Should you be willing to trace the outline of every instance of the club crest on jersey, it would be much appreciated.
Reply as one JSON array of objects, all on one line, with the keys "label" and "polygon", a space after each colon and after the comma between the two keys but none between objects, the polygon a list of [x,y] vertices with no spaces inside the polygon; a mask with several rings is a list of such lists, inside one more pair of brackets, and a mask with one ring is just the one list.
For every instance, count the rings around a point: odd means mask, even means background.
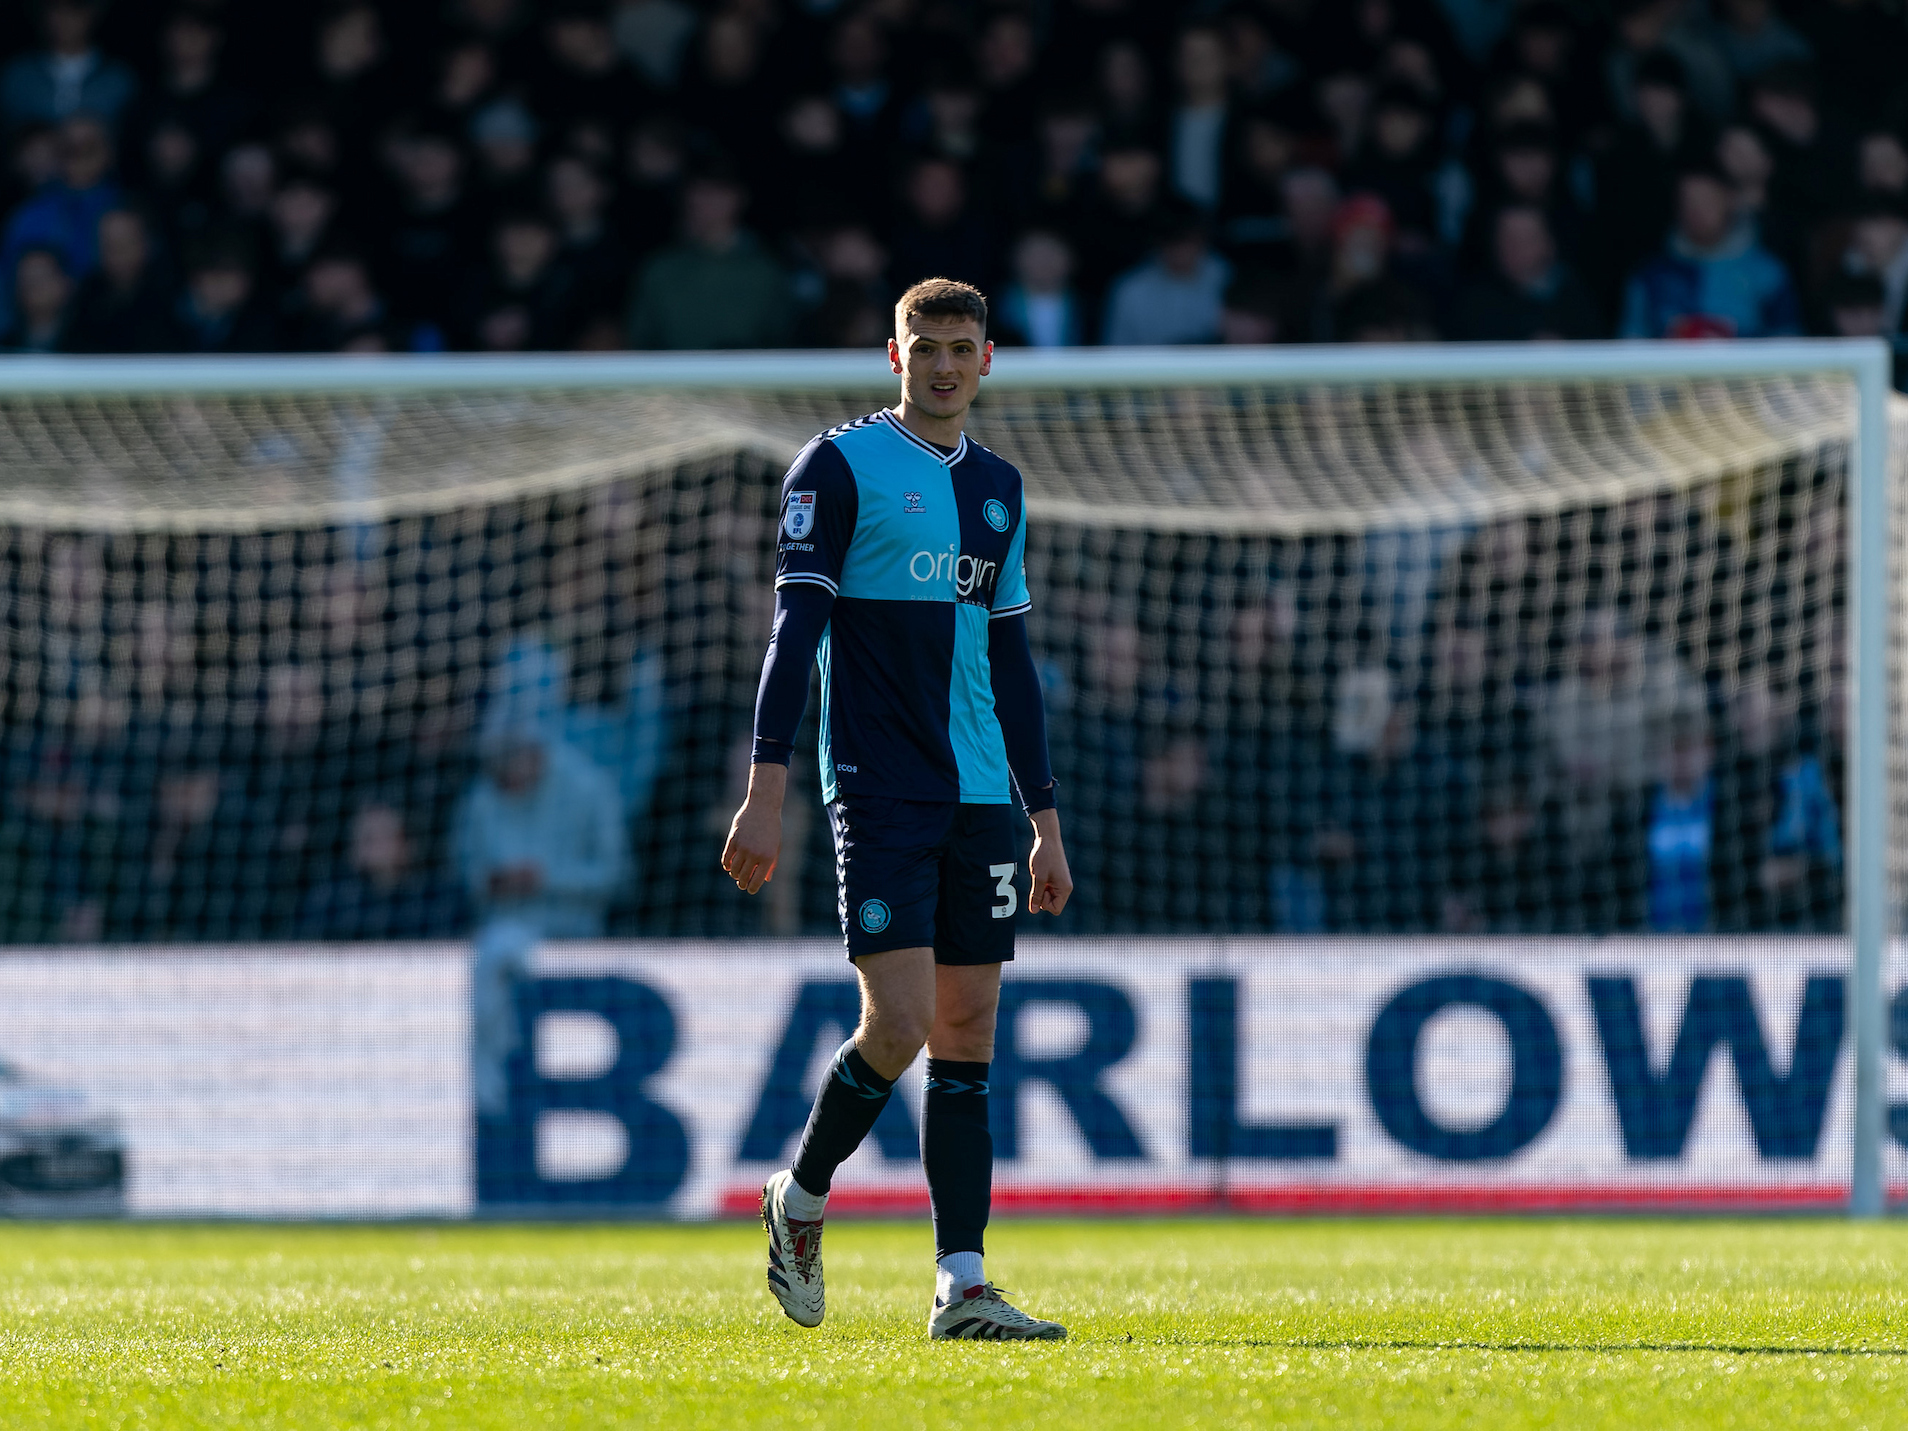
[{"label": "club crest on jersey", "polygon": [[1008,528],[1010,520],[1009,511],[999,499],[990,499],[982,506],[982,515],[990,527],[997,532],[1005,532]]},{"label": "club crest on jersey", "polygon": [[812,491],[789,493],[783,525],[786,533],[791,539],[801,540],[813,530],[815,524],[817,492]]},{"label": "club crest on jersey", "polygon": [[921,493],[912,491],[903,492],[904,506],[904,513],[921,513],[926,511]]}]

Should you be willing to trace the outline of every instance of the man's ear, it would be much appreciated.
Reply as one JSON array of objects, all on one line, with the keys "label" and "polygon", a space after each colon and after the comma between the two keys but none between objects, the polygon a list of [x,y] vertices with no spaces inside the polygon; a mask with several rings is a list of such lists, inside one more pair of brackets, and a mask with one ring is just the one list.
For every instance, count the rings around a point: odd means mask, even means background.
[{"label": "man's ear", "polygon": [[887,347],[892,371],[900,375],[903,371],[900,346],[896,338],[890,337],[887,342]]},{"label": "man's ear", "polygon": [[986,376],[990,374],[994,347],[992,340],[984,340],[982,361],[979,370],[979,375]]}]

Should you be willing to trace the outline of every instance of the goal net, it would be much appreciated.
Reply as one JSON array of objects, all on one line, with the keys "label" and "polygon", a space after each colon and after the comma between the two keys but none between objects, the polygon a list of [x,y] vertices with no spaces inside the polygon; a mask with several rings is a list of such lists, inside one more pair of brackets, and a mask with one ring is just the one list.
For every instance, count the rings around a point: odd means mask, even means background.
[{"label": "goal net", "polygon": [[[1738,1183],[1788,1205],[1847,1197],[1853,1011],[1838,981],[1847,961],[1852,381],[1831,372],[1320,381],[1213,358],[1114,381],[1004,354],[969,431],[1026,474],[1034,640],[1077,895],[1065,916],[1026,933],[1076,937],[1048,973],[1089,955],[1137,970],[1153,950],[1189,1053],[1172,1055],[1173,1128],[1128,1111],[1094,1050],[1144,1045],[1149,1012],[1100,1004],[1103,970],[1022,986],[1023,1043],[1002,1055],[1035,1089],[996,1140],[1085,1151],[1103,1184],[1217,1187],[1244,1205],[1294,1206],[1339,1176],[1292,1177],[1357,1136],[1320,1115],[1267,1121],[1281,1098],[1324,1098],[1317,1043],[1347,1044],[1368,1125],[1406,1160],[1356,1187],[1455,1188],[1475,1201],[1601,1079],[1607,1132],[1655,1201],[1698,1201]],[[541,940],[824,940],[837,934],[835,872],[808,728],[798,747],[781,872],[759,899],[737,894],[716,861],[746,776],[753,697],[769,623],[780,473],[812,433],[893,400],[882,366],[795,355],[725,365],[623,361],[249,369],[44,367],[0,402],[0,941],[30,949],[0,961],[26,1015],[0,1060],[82,1084],[80,1045],[201,997],[177,946],[223,946],[266,1011],[382,1000],[353,1096],[377,1101],[376,1055],[419,1035],[346,945],[479,946],[470,1035],[461,993],[434,1024],[445,1081],[478,1117],[393,1124],[466,1160],[476,1202],[680,1200],[691,1183],[641,1171],[674,1163],[665,1098],[630,1091],[537,1106],[530,1125],[496,1132],[525,1089],[590,1084],[590,959],[561,944],[516,969],[490,1090],[461,1042],[483,1036],[486,932],[514,909]],[[712,999],[779,1052],[784,1093],[740,1089],[724,1154],[741,1167],[782,1156],[820,1045],[786,1029],[853,1022],[836,992],[759,1014],[744,966]],[[323,1192],[301,1193],[147,1194],[152,1209],[415,1210],[402,1194]],[[200,1177],[228,1154],[184,1134],[146,1175]],[[633,994],[599,1016],[628,1053],[662,1017]],[[867,1196],[914,1197],[894,1129]],[[1559,1154],[1584,1202],[1602,1177],[1577,1132]],[[1710,1064],[1733,1066],[1737,1100],[1710,1116]],[[1898,999],[1885,1074],[1908,1049],[1908,1005]],[[1167,1175],[1133,1162],[1162,1140],[1186,1165]],[[123,1094],[145,1076],[123,1042],[110,1064]],[[342,994],[312,972],[329,957],[364,987]],[[629,1086],[673,1078],[666,1049]],[[541,867],[534,897],[510,884],[522,864]],[[526,770],[543,803],[505,799]],[[605,1153],[588,1122],[621,1122]],[[734,1191],[696,1184],[704,1211]],[[1898,471],[1908,425],[1889,428]]]}]

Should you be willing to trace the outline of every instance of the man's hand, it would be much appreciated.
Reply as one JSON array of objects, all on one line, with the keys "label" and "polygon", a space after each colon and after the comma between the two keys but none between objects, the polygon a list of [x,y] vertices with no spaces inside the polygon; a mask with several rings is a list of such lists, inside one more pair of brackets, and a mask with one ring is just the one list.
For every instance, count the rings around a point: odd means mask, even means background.
[{"label": "man's hand", "polygon": [[1029,913],[1043,911],[1056,915],[1062,912],[1074,888],[1062,842],[1057,809],[1047,809],[1030,816],[1037,834],[1029,862],[1030,878]]},{"label": "man's hand", "polygon": [[787,781],[787,767],[771,763],[756,763],[751,768],[747,795],[732,824],[721,862],[740,889],[749,894],[756,894],[772,877],[779,858],[782,835],[782,813]]}]

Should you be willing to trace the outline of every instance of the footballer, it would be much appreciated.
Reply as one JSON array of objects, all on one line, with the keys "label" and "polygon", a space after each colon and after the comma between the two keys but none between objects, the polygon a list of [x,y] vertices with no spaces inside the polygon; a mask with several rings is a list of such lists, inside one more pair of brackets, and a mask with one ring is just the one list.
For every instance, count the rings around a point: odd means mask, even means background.
[{"label": "footballer", "polygon": [[813,1328],[825,1317],[821,1238],[832,1175],[868,1135],[901,1074],[927,1049],[921,1149],[931,1200],[937,1260],[930,1338],[1063,1339],[1066,1329],[1013,1307],[983,1274],[983,1236],[990,1212],[993,1156],[987,1098],[1002,964],[1013,957],[1018,910],[1016,793],[1034,827],[1026,910],[1060,914],[1073,888],[1061,840],[1038,676],[1028,640],[1023,488],[1017,469],[964,436],[964,419],[991,364],[985,297],[968,284],[929,278],[899,299],[888,356],[901,381],[900,403],[819,435],[800,452],[782,485],[774,625],[758,691],[749,792],[731,827],[722,867],[751,895],[773,876],[780,849],[788,763],[806,700],[811,662],[819,662],[822,692],[819,762],[837,853],[839,914],[861,992],[861,1020],[824,1077],[792,1168],[772,1176],[762,1191],[770,1289],[790,1319]]}]

